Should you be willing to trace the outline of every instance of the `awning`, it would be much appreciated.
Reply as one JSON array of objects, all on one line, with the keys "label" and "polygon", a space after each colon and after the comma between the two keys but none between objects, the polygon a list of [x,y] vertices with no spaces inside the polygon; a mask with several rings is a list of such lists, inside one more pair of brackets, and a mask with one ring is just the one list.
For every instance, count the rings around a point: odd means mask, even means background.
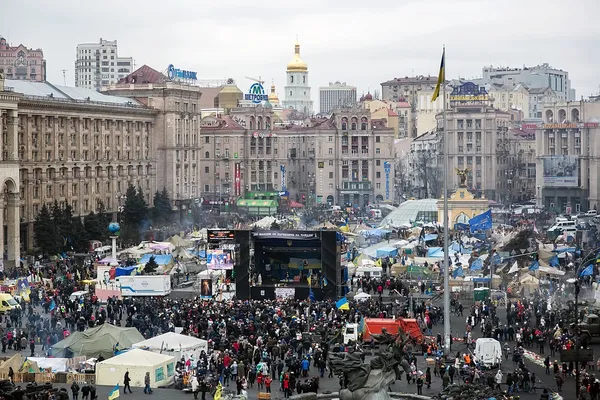
[{"label": "awning", "polygon": [[289,206],[292,208],[303,208],[304,206],[304,205],[298,202],[294,201],[290,201]]},{"label": "awning", "polygon": [[243,199],[239,199],[237,202],[237,206],[246,207],[254,207],[273,208],[277,208],[278,205],[276,200],[263,200]]}]

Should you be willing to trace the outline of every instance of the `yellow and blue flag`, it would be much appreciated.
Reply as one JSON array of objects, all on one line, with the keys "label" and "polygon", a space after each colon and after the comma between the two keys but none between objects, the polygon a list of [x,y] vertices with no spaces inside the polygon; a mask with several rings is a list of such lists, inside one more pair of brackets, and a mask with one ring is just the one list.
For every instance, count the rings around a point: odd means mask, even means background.
[{"label": "yellow and blue flag", "polygon": [[345,298],[347,297],[344,297],[342,298],[336,302],[336,308],[342,310],[349,310],[349,304],[347,299]]},{"label": "yellow and blue flag", "polygon": [[117,383],[113,390],[109,393],[108,398],[108,400],[113,400],[117,398],[119,398],[120,394],[119,388],[119,384]]},{"label": "yellow and blue flag", "polygon": [[220,381],[218,385],[216,388],[215,393],[213,397],[213,400],[221,400],[222,396],[222,393],[223,387]]},{"label": "yellow and blue flag", "polygon": [[438,77],[437,84],[431,99],[432,102],[436,100],[439,97],[441,86],[445,81],[445,48],[444,48],[441,61],[440,69]]}]

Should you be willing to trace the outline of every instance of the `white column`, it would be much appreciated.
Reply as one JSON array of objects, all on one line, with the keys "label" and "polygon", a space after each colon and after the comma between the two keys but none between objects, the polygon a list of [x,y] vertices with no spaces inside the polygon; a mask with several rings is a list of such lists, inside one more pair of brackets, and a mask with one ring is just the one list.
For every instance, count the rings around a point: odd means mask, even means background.
[{"label": "white column", "polygon": [[19,266],[20,260],[20,221],[19,217],[20,207],[19,209],[20,201],[19,193],[8,193],[7,213],[7,217],[8,233],[7,231],[8,257],[7,264],[11,266]]}]

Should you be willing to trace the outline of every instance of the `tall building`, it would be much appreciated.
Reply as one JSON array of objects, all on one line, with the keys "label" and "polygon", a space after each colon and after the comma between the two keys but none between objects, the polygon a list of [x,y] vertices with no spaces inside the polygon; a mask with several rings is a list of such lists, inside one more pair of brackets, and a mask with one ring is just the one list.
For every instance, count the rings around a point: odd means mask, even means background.
[{"label": "tall building", "polygon": [[319,89],[320,113],[326,114],[331,112],[332,110],[353,105],[357,102],[357,91],[356,87],[347,85],[345,82],[341,83],[337,81],[334,83],[329,82],[329,86],[321,87]]},{"label": "tall building", "polygon": [[[450,107],[447,113],[447,129],[449,165],[452,172],[455,168],[463,169],[468,168],[467,184],[473,191],[490,199],[505,202],[501,195],[508,184],[509,177],[505,170],[512,168],[508,131],[511,117],[509,113],[495,109],[491,104],[486,89],[471,82],[467,82],[455,87],[449,97]],[[456,174],[448,174],[449,188],[456,188],[459,184]],[[438,148],[439,158],[443,157],[443,143],[439,143]],[[442,128],[442,113],[437,115],[438,127]],[[438,135],[441,142],[444,136]],[[440,161],[437,165],[444,165]]]},{"label": "tall building", "polygon": [[42,49],[34,49],[28,48],[21,44],[17,46],[10,46],[6,39],[0,36],[0,74],[4,75],[6,79],[25,80],[42,82],[46,80],[46,62],[44,59]]},{"label": "tall building", "polygon": [[543,123],[534,126],[536,130],[536,149],[537,159],[536,184],[538,205],[546,207],[549,211],[559,213],[587,211],[600,208],[600,101],[559,102],[543,106]]},{"label": "tall building", "polygon": [[102,87],[112,84],[125,77],[133,71],[134,63],[132,57],[119,57],[117,49],[117,40],[111,41],[100,38],[99,43],[86,43],[77,45],[75,68],[75,86],[100,91]]},{"label": "tall building", "polygon": [[[34,221],[43,205],[51,205],[55,200],[62,206],[70,204],[75,215],[83,216],[97,210],[101,201],[110,212],[117,212],[129,184],[142,188],[148,203],[152,203],[155,190],[156,159],[152,147],[157,112],[132,99],[103,95],[95,91],[44,83],[7,80],[4,84],[0,79],[0,130],[5,132],[4,151],[1,155],[0,171],[6,191],[0,201],[0,226],[4,226],[2,219],[6,214],[8,257],[9,263],[18,260],[19,248],[30,249],[34,247]],[[4,230],[0,228],[0,255],[4,253]]]},{"label": "tall building", "polygon": [[312,115],[313,111],[313,103],[311,99],[311,89],[308,80],[308,70],[307,63],[303,61],[300,55],[300,45],[297,41],[295,45],[295,50],[293,58],[287,65],[284,107],[287,108],[292,108],[306,115]]},{"label": "tall building", "polygon": [[166,188],[177,207],[186,205],[201,196],[202,188],[201,180],[206,177],[199,164],[201,159],[212,157],[213,151],[207,148],[208,143],[203,142],[200,133],[201,111],[199,105],[201,96],[200,87],[174,80],[145,65],[117,83],[104,88],[102,93],[134,99],[159,112],[154,123],[160,128],[156,132],[151,143],[151,151],[155,158],[160,161],[160,167],[157,171],[156,184],[158,188]]},{"label": "tall building", "polygon": [[[406,102],[410,104],[409,118],[406,122],[408,129],[408,136],[414,138],[430,131],[434,130],[437,126],[436,115],[443,110],[442,95],[432,103],[431,99],[437,83],[437,76],[420,76],[397,78],[381,83],[382,89],[382,100],[394,102]],[[450,93],[452,89],[450,88],[446,93]]]},{"label": "tall building", "polygon": [[496,68],[492,66],[485,66],[482,70],[482,79],[473,81],[480,84],[495,83],[505,85],[511,87],[520,83],[530,88],[544,88],[548,87],[556,93],[559,101],[571,101],[575,100],[575,90],[571,88],[571,83],[567,71],[553,68],[547,63],[532,67],[514,68]]}]

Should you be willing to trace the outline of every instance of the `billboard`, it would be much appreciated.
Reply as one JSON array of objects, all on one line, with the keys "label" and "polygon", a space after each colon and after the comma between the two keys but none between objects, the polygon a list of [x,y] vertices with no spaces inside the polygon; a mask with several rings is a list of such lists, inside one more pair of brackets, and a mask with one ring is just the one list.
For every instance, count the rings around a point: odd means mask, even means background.
[{"label": "billboard", "polygon": [[233,250],[227,250],[221,249],[211,250],[209,249],[207,253],[207,260],[206,258],[207,269],[212,270],[229,270],[233,269],[234,263],[233,254]]},{"label": "billboard", "polygon": [[212,292],[212,279],[201,279],[200,289],[201,297],[204,298],[212,298],[213,293]]},{"label": "billboard", "polygon": [[543,158],[543,174],[544,186],[557,187],[578,187],[578,160],[577,156],[569,155],[564,155],[560,156],[549,156]]}]

